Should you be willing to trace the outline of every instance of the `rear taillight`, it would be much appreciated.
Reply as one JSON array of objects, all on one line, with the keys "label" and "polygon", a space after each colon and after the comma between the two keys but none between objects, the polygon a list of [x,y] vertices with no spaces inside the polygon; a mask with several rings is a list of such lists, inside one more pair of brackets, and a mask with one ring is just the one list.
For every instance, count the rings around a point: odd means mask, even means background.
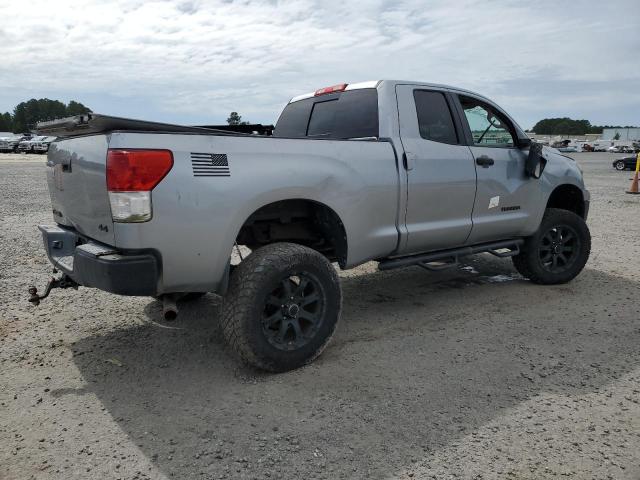
[{"label": "rear taillight", "polygon": [[143,150],[109,149],[107,157],[107,186],[109,191],[151,191],[173,167],[173,156],[170,150]]},{"label": "rear taillight", "polygon": [[113,220],[117,222],[142,222],[150,220],[152,215],[151,190],[163,179],[173,166],[173,156],[171,151],[167,150],[125,149],[109,149],[107,157],[106,176],[112,215]]}]

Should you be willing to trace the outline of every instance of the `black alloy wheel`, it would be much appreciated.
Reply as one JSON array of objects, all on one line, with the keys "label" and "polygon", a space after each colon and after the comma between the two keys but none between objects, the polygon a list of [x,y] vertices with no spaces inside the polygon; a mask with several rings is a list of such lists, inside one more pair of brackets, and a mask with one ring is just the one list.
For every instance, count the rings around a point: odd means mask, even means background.
[{"label": "black alloy wheel", "polygon": [[539,257],[542,267],[547,271],[553,273],[561,273],[572,267],[576,259],[581,247],[579,237],[576,231],[568,225],[559,225],[551,228],[542,237],[539,248]]},{"label": "black alloy wheel", "polygon": [[229,288],[222,305],[221,320],[224,335],[229,344],[245,363],[264,370],[282,372],[298,368],[314,360],[324,349],[333,335],[341,312],[342,298],[341,286],[336,270],[327,258],[317,251],[303,245],[282,242],[268,245],[256,249],[233,270],[230,276]]},{"label": "black alloy wheel", "polygon": [[523,277],[528,278],[531,282],[544,285],[567,283],[577,276],[583,269],[589,258],[591,246],[591,235],[584,219],[575,213],[567,210],[552,208],[548,208],[545,212],[541,223],[537,232],[526,238],[520,253],[512,258],[515,268]]},{"label": "black alloy wheel", "polygon": [[263,333],[271,345],[280,350],[294,350],[305,346],[314,336],[321,326],[324,317],[325,299],[325,293],[321,284],[315,276],[306,272],[297,272],[293,275],[288,275],[278,283],[265,300],[262,322]]}]

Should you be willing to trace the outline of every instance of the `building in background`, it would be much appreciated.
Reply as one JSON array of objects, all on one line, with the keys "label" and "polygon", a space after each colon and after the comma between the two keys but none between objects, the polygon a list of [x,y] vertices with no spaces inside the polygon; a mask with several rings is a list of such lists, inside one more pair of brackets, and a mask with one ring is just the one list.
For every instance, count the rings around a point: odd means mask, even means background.
[{"label": "building in background", "polygon": [[[640,141],[640,128],[637,127],[633,128],[604,128],[601,136],[602,140],[610,140],[633,141]],[[620,137],[615,138],[617,133]]]}]

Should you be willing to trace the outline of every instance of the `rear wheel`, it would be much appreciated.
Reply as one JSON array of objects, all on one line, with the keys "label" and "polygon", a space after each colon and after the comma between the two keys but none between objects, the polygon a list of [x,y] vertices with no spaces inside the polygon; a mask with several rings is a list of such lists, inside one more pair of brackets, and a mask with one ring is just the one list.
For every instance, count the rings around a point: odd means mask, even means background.
[{"label": "rear wheel", "polygon": [[620,160],[615,163],[615,168],[620,171],[625,170],[626,166],[624,161]]},{"label": "rear wheel", "polygon": [[521,253],[513,257],[513,263],[518,272],[535,283],[542,284],[558,284],[568,282],[577,276],[583,269],[589,257],[591,245],[591,237],[588,227],[581,217],[572,212],[559,209],[547,209],[537,232],[526,240]]},{"label": "rear wheel", "polygon": [[228,292],[224,300],[222,311],[222,328],[227,341],[243,360],[254,367],[275,372],[289,371],[309,363],[322,352],[335,330],[341,309],[341,289],[337,273],[329,261],[319,253],[307,247],[289,243],[275,243],[256,250],[239,265],[232,273]]}]

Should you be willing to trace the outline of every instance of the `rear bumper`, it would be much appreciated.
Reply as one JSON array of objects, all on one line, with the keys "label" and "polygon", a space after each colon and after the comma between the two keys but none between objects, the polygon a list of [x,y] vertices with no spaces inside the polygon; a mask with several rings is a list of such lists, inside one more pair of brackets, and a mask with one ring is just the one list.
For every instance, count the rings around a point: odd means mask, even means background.
[{"label": "rear bumper", "polygon": [[85,241],[73,230],[57,226],[42,225],[37,228],[42,232],[44,245],[49,259],[54,266],[82,286],[90,287],[121,295],[140,296],[153,296],[157,295],[160,276],[160,262],[158,256],[148,251],[132,252],[123,252],[103,244],[93,241]]}]

